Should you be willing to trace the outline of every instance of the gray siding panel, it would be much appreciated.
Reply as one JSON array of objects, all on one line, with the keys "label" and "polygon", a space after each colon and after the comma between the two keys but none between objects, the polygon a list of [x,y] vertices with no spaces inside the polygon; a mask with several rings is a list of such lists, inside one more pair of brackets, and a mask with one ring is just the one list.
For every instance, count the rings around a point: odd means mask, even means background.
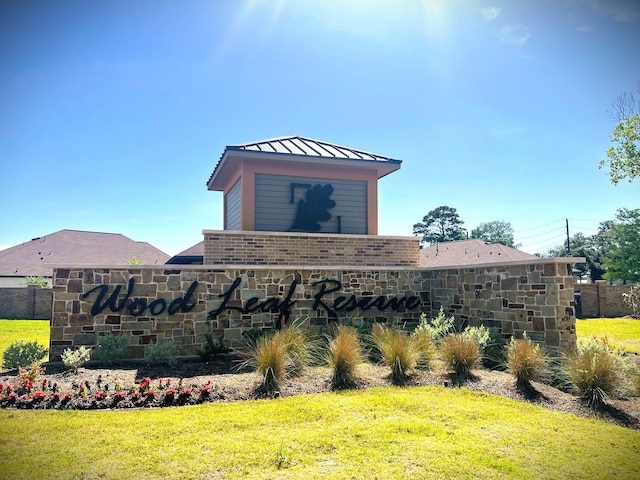
[{"label": "gray siding panel", "polygon": [[305,198],[307,187],[294,187],[294,203],[290,203],[292,183],[307,184],[311,186],[331,184],[334,189],[330,198],[336,202],[336,206],[328,210],[332,217],[324,222],[319,222],[321,229],[317,233],[338,233],[338,216],[341,217],[341,233],[348,234],[367,234],[368,230],[367,219],[367,185],[366,181],[270,175],[266,174],[256,174],[255,182],[256,186],[256,220],[255,227],[257,231],[288,231],[293,224],[296,216],[298,201]]},{"label": "gray siding panel", "polygon": [[226,216],[225,221],[225,230],[241,230],[242,226],[241,217],[241,205],[242,201],[241,197],[242,191],[240,179],[238,180],[229,191],[225,197],[225,212]]}]

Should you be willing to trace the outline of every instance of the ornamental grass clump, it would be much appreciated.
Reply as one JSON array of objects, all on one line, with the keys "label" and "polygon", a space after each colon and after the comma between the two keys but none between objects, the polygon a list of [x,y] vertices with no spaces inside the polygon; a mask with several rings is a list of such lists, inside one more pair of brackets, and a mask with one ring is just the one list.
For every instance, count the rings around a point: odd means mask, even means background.
[{"label": "ornamental grass clump", "polygon": [[479,347],[475,340],[463,334],[452,334],[445,337],[440,344],[440,353],[445,364],[448,369],[453,370],[454,378],[460,382],[467,379],[471,371],[477,364],[481,357]]},{"label": "ornamental grass clump", "polygon": [[531,381],[540,379],[545,371],[546,363],[546,358],[543,350],[540,345],[528,338],[518,339],[511,339],[506,348],[506,358],[508,370],[516,379],[516,388],[525,392],[533,390]]},{"label": "ornamental grass clump", "polygon": [[403,384],[409,371],[415,368],[420,354],[414,338],[404,331],[390,329],[381,324],[374,324],[372,333],[374,344],[379,351],[385,364],[391,368],[391,376],[393,384]]},{"label": "ornamental grass clump", "polygon": [[333,368],[333,374],[331,379],[333,388],[338,389],[350,388],[354,386],[356,382],[355,370],[357,366],[363,362],[363,356],[362,349],[357,330],[353,327],[341,325],[337,327],[335,336],[329,339],[329,345],[327,357],[327,363]]},{"label": "ornamental grass clump", "polygon": [[430,367],[431,363],[436,356],[437,352],[436,346],[430,334],[424,330],[415,330],[412,334],[413,341],[418,354],[416,365],[417,368],[426,369]]},{"label": "ornamental grass clump", "polygon": [[565,362],[567,370],[575,389],[592,409],[600,409],[604,407],[609,397],[614,397],[619,393],[624,382],[624,371],[622,359],[605,344],[597,341],[590,340],[579,344],[576,352],[568,357]]},{"label": "ornamental grass clump", "polygon": [[301,325],[301,321],[296,321],[285,327],[274,335],[279,336],[285,347],[287,358],[287,374],[293,376],[297,376],[301,375],[312,360],[315,355],[315,344],[304,331]]},{"label": "ornamental grass clump", "polygon": [[281,335],[274,334],[261,338],[257,343],[251,353],[251,358],[255,365],[257,370],[263,376],[263,387],[267,393],[272,393],[278,391],[281,383],[287,376],[288,357],[287,353],[286,346]]}]

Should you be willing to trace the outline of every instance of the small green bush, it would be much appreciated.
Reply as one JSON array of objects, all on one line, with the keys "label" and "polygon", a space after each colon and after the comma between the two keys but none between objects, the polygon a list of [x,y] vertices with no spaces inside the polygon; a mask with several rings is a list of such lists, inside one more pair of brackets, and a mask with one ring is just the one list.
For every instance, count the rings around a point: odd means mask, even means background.
[{"label": "small green bush", "polygon": [[503,369],[506,362],[506,350],[505,348],[506,342],[502,334],[499,329],[492,327],[488,328],[489,338],[482,351],[482,363],[486,368],[499,369]]},{"label": "small green bush", "polygon": [[164,341],[164,342],[148,345],[144,360],[147,365],[162,365],[175,366],[177,363],[177,349],[173,341]]},{"label": "small green bush", "polygon": [[204,362],[215,360],[218,356],[229,352],[229,348],[224,339],[224,334],[217,338],[214,338],[212,333],[208,332],[205,335],[205,343],[202,349],[201,349],[196,352],[201,361]]},{"label": "small green bush", "polygon": [[489,344],[491,337],[490,332],[488,328],[482,325],[478,326],[474,326],[468,327],[462,332],[465,337],[475,340],[479,348],[482,355]]},{"label": "small green bush", "polygon": [[517,339],[512,339],[507,345],[507,351],[506,355],[508,370],[516,379],[516,387],[522,391],[530,391],[533,387],[531,382],[541,378],[545,371],[546,359],[543,349],[529,338]]},{"label": "small green bush", "polygon": [[467,379],[471,371],[477,364],[480,358],[480,351],[477,342],[473,339],[468,337],[463,334],[452,334],[445,337],[442,341],[440,347],[440,353],[445,364],[454,374],[456,380],[463,381]]},{"label": "small green bush", "polygon": [[97,346],[95,352],[98,359],[103,365],[108,366],[117,365],[127,358],[127,353],[129,341],[129,337],[125,334],[119,335],[114,335],[109,332],[106,335],[99,337]]},{"label": "small green bush", "polygon": [[89,347],[82,346],[74,350],[69,348],[64,350],[61,357],[63,363],[65,367],[70,368],[75,372],[83,365],[90,360],[91,350]]},{"label": "small green bush", "polygon": [[420,322],[416,328],[417,331],[424,330],[430,334],[435,344],[439,346],[442,340],[447,336],[451,334],[455,331],[455,317],[453,316],[447,317],[442,306],[441,306],[438,314],[434,319],[428,320],[425,314],[421,314],[421,318]]},{"label": "small green bush", "polygon": [[337,327],[335,336],[329,339],[329,350],[327,356],[327,362],[333,370],[332,379],[332,384],[333,388],[337,389],[352,388],[356,383],[355,371],[357,366],[363,362],[363,355],[361,343],[358,335],[358,331],[353,327],[342,325]]},{"label": "small green bush", "polygon": [[36,341],[25,342],[22,340],[18,340],[11,343],[3,353],[3,367],[6,369],[12,369],[22,367],[29,367],[44,359],[48,352],[47,348]]}]

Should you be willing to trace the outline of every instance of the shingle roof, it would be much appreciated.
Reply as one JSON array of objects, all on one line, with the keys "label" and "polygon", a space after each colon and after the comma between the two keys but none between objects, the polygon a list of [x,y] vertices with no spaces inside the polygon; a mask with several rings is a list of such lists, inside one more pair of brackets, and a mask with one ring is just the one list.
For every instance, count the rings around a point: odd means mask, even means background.
[{"label": "shingle roof", "polygon": [[53,272],[53,265],[125,265],[135,257],[143,261],[145,265],[164,264],[170,256],[146,242],[137,242],[121,234],[93,232],[72,230],[61,230],[0,251],[0,275],[21,277],[30,276],[51,276]]},{"label": "shingle roof", "polygon": [[375,167],[379,170],[379,178],[399,168],[402,161],[397,159],[365,151],[299,136],[289,136],[236,145],[231,145],[226,147],[208,180],[207,185],[211,187],[213,181],[220,173],[227,157],[243,153],[250,155],[273,155],[274,160],[286,158],[304,160],[323,160],[327,162],[362,162]]},{"label": "shingle roof", "polygon": [[459,241],[438,243],[422,249],[420,253],[420,262],[422,267],[443,267],[469,265],[537,259],[538,257],[516,249],[499,244],[494,244],[476,239],[470,239]]}]

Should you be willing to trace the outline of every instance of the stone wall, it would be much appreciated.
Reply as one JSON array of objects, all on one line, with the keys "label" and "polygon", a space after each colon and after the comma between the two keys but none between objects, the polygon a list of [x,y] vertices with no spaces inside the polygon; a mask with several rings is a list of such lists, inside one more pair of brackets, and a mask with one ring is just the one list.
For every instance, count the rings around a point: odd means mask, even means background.
[{"label": "stone wall", "polygon": [[204,265],[226,264],[239,265],[306,265],[331,266],[336,265],[398,267],[410,266],[415,267],[419,266],[420,260],[419,237],[396,237],[363,235],[291,233],[244,231],[204,231]]},{"label": "stone wall", "polygon": [[51,315],[52,289],[40,288],[32,286],[28,287],[10,288],[0,288],[0,318],[7,319],[29,319],[46,320],[50,319]]},{"label": "stone wall", "polygon": [[506,337],[526,335],[545,344],[551,353],[557,355],[561,349],[574,346],[576,341],[573,302],[573,280],[569,273],[570,265],[546,259],[527,264],[497,265],[444,270],[408,268],[365,268],[324,269],[296,267],[214,268],[204,266],[169,269],[165,267],[59,268],[54,270],[53,304],[50,353],[51,360],[58,360],[64,349],[82,345],[95,346],[99,337],[107,332],[130,335],[130,358],[144,358],[148,344],[170,340],[176,344],[180,355],[194,355],[203,342],[203,336],[211,328],[216,335],[224,333],[225,339],[234,347],[242,346],[245,332],[254,329],[273,328],[286,319],[308,318],[309,324],[318,328],[343,319],[411,326],[417,323],[422,312],[431,317],[436,315],[441,305],[463,325],[483,325],[499,328]]},{"label": "stone wall", "polygon": [[593,284],[575,284],[575,293],[580,292],[581,304],[581,313],[582,317],[620,317],[633,314],[632,309],[624,303],[623,297],[623,293],[629,293],[631,287],[627,285],[609,285],[599,281]]}]

